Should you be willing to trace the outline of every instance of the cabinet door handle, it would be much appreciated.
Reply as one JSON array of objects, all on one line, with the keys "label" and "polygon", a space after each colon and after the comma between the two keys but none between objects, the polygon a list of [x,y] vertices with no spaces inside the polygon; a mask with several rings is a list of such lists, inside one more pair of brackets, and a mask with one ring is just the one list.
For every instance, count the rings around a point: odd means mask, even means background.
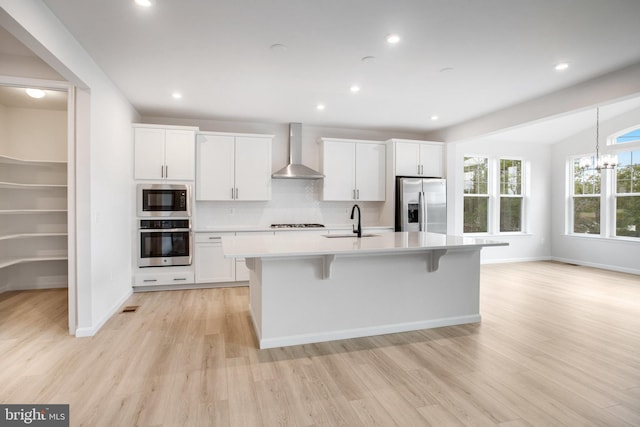
[{"label": "cabinet door handle", "polygon": [[165,178],[168,178],[168,165],[165,165]]},{"label": "cabinet door handle", "polygon": [[164,178],[164,165],[161,165],[161,178]]},{"label": "cabinet door handle", "polygon": [[238,197],[238,188],[236,188],[235,191],[235,198],[237,201]]},{"label": "cabinet door handle", "polygon": [[356,192],[356,199],[359,200],[359,189],[357,189]]},{"label": "cabinet door handle", "polygon": [[353,189],[353,194],[352,199],[355,200],[356,198],[356,191],[357,190]]},{"label": "cabinet door handle", "polygon": [[143,282],[146,283],[157,282],[157,279],[144,279]]},{"label": "cabinet door handle", "polygon": [[232,186],[231,196],[232,200],[235,198],[235,190]]},{"label": "cabinet door handle", "polygon": [[172,280],[177,281],[185,281],[188,279],[184,278],[175,278]]}]

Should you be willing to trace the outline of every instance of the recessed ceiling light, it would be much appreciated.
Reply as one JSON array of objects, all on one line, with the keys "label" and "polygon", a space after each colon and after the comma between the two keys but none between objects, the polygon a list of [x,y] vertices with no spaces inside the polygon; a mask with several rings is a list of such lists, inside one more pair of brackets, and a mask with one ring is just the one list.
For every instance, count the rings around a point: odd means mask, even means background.
[{"label": "recessed ceiling light", "polygon": [[388,34],[386,38],[387,43],[392,44],[397,44],[400,40],[400,36],[396,34]]},{"label": "recessed ceiling light", "polygon": [[569,64],[565,62],[561,63],[559,63],[554,67],[556,71],[563,71],[569,68]]},{"label": "recessed ceiling light", "polygon": [[356,93],[360,91],[360,86],[356,85],[352,85],[350,88],[350,90],[352,93]]},{"label": "recessed ceiling light", "polygon": [[439,116],[437,115],[433,115],[429,118],[433,121],[435,121],[439,120]]},{"label": "recessed ceiling light", "polygon": [[325,109],[325,105],[323,104],[319,104],[316,106],[317,110],[320,110],[321,111]]},{"label": "recessed ceiling light", "polygon": [[135,3],[139,5],[140,6],[146,7],[150,7],[152,5],[151,0],[135,0]]},{"label": "recessed ceiling light", "polygon": [[439,70],[440,73],[447,73],[452,71],[455,69],[452,67],[444,67]]},{"label": "recessed ceiling light", "polygon": [[45,96],[45,92],[43,90],[39,89],[32,88],[28,88],[27,87],[26,92],[30,97],[38,99],[42,98]]},{"label": "recessed ceiling light", "polygon": [[287,46],[283,44],[279,43],[275,43],[277,44],[273,44],[270,46],[270,50],[277,52],[283,52],[287,50]]},{"label": "recessed ceiling light", "polygon": [[182,98],[182,94],[178,92],[174,92],[173,94],[172,92],[172,97],[175,99],[180,99]]}]

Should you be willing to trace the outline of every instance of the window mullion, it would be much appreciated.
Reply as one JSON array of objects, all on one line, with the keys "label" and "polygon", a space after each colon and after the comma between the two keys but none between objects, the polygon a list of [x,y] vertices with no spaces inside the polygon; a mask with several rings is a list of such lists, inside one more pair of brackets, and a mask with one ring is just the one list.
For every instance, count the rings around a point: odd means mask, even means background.
[{"label": "window mullion", "polygon": [[489,188],[490,208],[490,234],[500,234],[500,160],[496,158],[490,158],[489,173],[490,184]]}]

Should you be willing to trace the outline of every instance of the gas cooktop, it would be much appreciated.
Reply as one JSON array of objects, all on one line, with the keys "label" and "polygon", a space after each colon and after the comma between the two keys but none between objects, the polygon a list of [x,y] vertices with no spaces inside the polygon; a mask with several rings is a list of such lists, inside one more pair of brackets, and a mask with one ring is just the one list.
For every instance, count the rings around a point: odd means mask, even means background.
[{"label": "gas cooktop", "polygon": [[304,223],[302,224],[271,224],[271,228],[324,228],[324,225],[320,224],[308,224]]}]

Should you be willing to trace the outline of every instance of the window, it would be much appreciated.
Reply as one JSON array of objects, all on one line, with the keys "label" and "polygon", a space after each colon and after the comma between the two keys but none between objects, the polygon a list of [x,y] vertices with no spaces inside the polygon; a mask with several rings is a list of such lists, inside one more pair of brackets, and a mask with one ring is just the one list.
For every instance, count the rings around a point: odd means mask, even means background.
[{"label": "window", "polygon": [[594,157],[574,158],[572,164],[572,194],[573,216],[573,233],[600,234],[600,207],[601,179],[600,174],[595,168],[595,161]]},{"label": "window", "polygon": [[478,157],[464,157],[464,232],[469,233],[488,232],[488,203],[489,199],[488,186],[488,158]]},{"label": "window", "polygon": [[517,232],[522,231],[522,213],[523,205],[522,182],[522,160],[516,160],[500,159],[500,232]]},{"label": "window", "polygon": [[616,170],[615,217],[615,236],[640,237],[640,151],[629,151],[627,152],[618,153],[618,169]]},{"label": "window", "polygon": [[464,215],[463,233],[488,233],[523,232],[524,210],[523,161],[518,159],[499,159],[484,157],[464,157]]},{"label": "window", "polygon": [[613,138],[614,144],[618,144],[631,143],[640,142],[640,128],[635,128],[632,130],[624,133]]}]

